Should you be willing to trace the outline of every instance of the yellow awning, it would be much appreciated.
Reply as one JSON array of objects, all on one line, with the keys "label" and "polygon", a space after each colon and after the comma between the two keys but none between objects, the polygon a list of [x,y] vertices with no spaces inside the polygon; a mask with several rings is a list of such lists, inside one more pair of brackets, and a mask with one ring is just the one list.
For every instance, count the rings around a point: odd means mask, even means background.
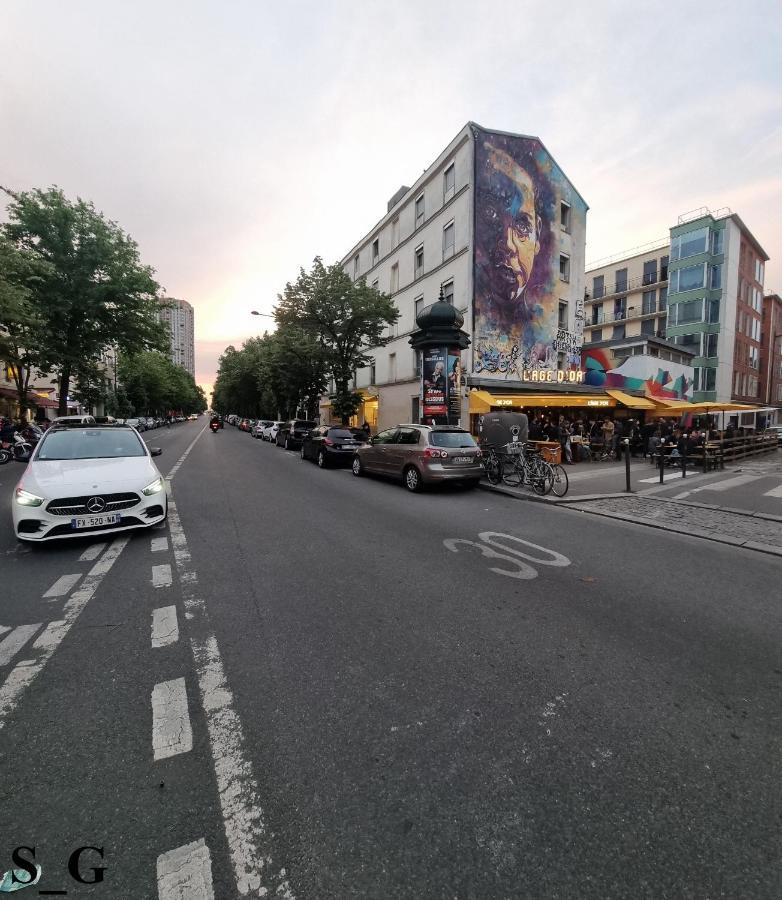
[{"label": "yellow awning", "polygon": [[606,394],[498,394],[483,390],[475,390],[469,392],[469,412],[481,414],[497,409],[521,410],[536,407],[616,407],[616,400]]},{"label": "yellow awning", "polygon": [[647,399],[630,395],[620,390],[612,389],[606,389],[606,393],[625,406],[635,409],[655,409],[655,404]]},{"label": "yellow awning", "polygon": [[726,403],[713,402],[699,402],[692,404],[692,409],[704,412],[737,411],[749,412],[757,410],[759,407],[749,404],[725,402]]},{"label": "yellow awning", "polygon": [[692,403],[686,401],[672,400],[654,397],[653,400],[657,407],[663,410],[680,411],[690,411],[694,408]]}]

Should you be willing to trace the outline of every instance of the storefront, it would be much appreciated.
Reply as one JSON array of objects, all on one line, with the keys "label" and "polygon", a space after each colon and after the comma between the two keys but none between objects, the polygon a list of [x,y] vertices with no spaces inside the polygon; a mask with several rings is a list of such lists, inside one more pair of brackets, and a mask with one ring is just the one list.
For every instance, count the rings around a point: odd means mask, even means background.
[{"label": "storefront", "polygon": [[[376,392],[365,389],[360,389],[356,392],[361,396],[361,402],[355,415],[351,417],[348,424],[353,427],[361,427],[364,422],[368,422],[374,434],[377,428],[379,405],[379,398]],[[322,397],[319,406],[319,412],[320,422],[324,424],[341,424],[341,419],[335,416],[332,410],[331,398]]]}]

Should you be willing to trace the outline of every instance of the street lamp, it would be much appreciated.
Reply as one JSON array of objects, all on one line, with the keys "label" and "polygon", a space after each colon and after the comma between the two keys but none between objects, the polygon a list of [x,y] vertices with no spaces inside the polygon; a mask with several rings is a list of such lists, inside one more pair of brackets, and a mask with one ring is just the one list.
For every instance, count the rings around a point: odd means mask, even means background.
[{"label": "street lamp", "polygon": [[259,316],[270,317],[274,318],[274,315],[272,314],[263,313],[256,310],[252,310],[251,313],[252,315]]}]

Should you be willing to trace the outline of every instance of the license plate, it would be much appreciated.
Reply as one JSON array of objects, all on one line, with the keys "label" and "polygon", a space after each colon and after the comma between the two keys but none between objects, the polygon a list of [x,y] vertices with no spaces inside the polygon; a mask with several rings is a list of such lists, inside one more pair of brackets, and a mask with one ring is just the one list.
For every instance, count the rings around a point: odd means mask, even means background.
[{"label": "license plate", "polygon": [[454,463],[459,464],[467,464],[471,463],[472,459],[471,457],[455,457],[453,460]]},{"label": "license plate", "polygon": [[113,514],[108,514],[74,518],[71,521],[71,528],[78,529],[117,524],[121,522],[121,516],[118,512]]}]

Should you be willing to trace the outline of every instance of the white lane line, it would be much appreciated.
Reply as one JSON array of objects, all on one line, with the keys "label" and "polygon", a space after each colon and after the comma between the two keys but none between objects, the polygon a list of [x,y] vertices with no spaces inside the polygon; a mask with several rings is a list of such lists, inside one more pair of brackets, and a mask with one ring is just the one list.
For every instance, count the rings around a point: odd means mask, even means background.
[{"label": "white lane line", "polygon": [[168,539],[166,535],[162,537],[152,538],[151,541],[151,552],[157,552],[164,551],[168,549]]},{"label": "white lane line", "polygon": [[782,497],[782,483],[780,485],[767,492],[765,492],[763,496],[776,497]]},{"label": "white lane line", "polygon": [[[682,471],[673,471],[671,472],[665,472],[664,477],[665,483],[682,477]],[[649,478],[639,479],[639,483],[659,483],[659,471],[657,475]]]},{"label": "white lane line", "polygon": [[69,592],[81,578],[81,573],[62,575],[43,595],[43,599],[49,599],[61,597],[69,593]]},{"label": "white lane line", "polygon": [[16,654],[41,627],[41,623],[34,623],[36,624],[22,625],[15,628],[0,642],[0,666],[6,666]]},{"label": "white lane line", "polygon": [[[11,671],[5,681],[0,687],[0,729],[5,726],[5,721],[17,706],[25,689],[43,668],[95,593],[103,579],[130,540],[129,536],[124,536],[114,540],[98,562],[85,577],[81,587],[72,594],[65,604],[62,623],[50,623],[40,640],[47,636],[47,644],[41,646],[42,653],[35,659],[20,661]],[[54,624],[60,626],[56,629],[51,629]]]},{"label": "white lane line", "polygon": [[739,475],[732,478],[703,485],[702,490],[722,492],[759,480],[761,476],[751,475]]},{"label": "white lane line", "polygon": [[168,587],[172,585],[172,571],[170,563],[152,566],[152,583],[155,588]]},{"label": "white lane line", "polygon": [[[193,448],[195,444],[200,438],[209,426],[205,425],[203,429],[197,435],[186,449],[182,455],[177,461],[165,478],[169,484],[180,468]],[[170,487],[167,487],[167,492],[170,497]]]},{"label": "white lane line", "polygon": [[268,834],[260,793],[250,761],[245,751],[246,744],[241,721],[235,709],[233,698],[205,603],[199,592],[196,572],[189,567],[190,555],[174,499],[169,501],[169,527],[175,552],[176,565],[181,585],[202,705],[205,713],[225,833],[238,894],[243,897],[273,896],[282,900],[295,900],[283,868],[274,873]]},{"label": "white lane line", "polygon": [[152,692],[152,705],[153,723],[152,740],[154,755],[156,761],[192,750],[192,732],[188,709],[186,688],[184,677],[156,684]]},{"label": "white lane line", "polygon": [[94,561],[106,547],[106,543],[97,543],[86,548],[79,558],[82,561]]},{"label": "white lane line", "polygon": [[176,606],[170,606],[153,610],[152,617],[151,636],[152,648],[156,648],[166,646],[178,641],[179,635],[178,623],[176,611]]},{"label": "white lane line", "polygon": [[1,636],[5,633],[11,630],[11,626],[4,626],[0,625],[0,636]]},{"label": "white lane line", "polygon": [[157,860],[158,900],[214,900],[210,852],[203,839],[161,854]]}]

